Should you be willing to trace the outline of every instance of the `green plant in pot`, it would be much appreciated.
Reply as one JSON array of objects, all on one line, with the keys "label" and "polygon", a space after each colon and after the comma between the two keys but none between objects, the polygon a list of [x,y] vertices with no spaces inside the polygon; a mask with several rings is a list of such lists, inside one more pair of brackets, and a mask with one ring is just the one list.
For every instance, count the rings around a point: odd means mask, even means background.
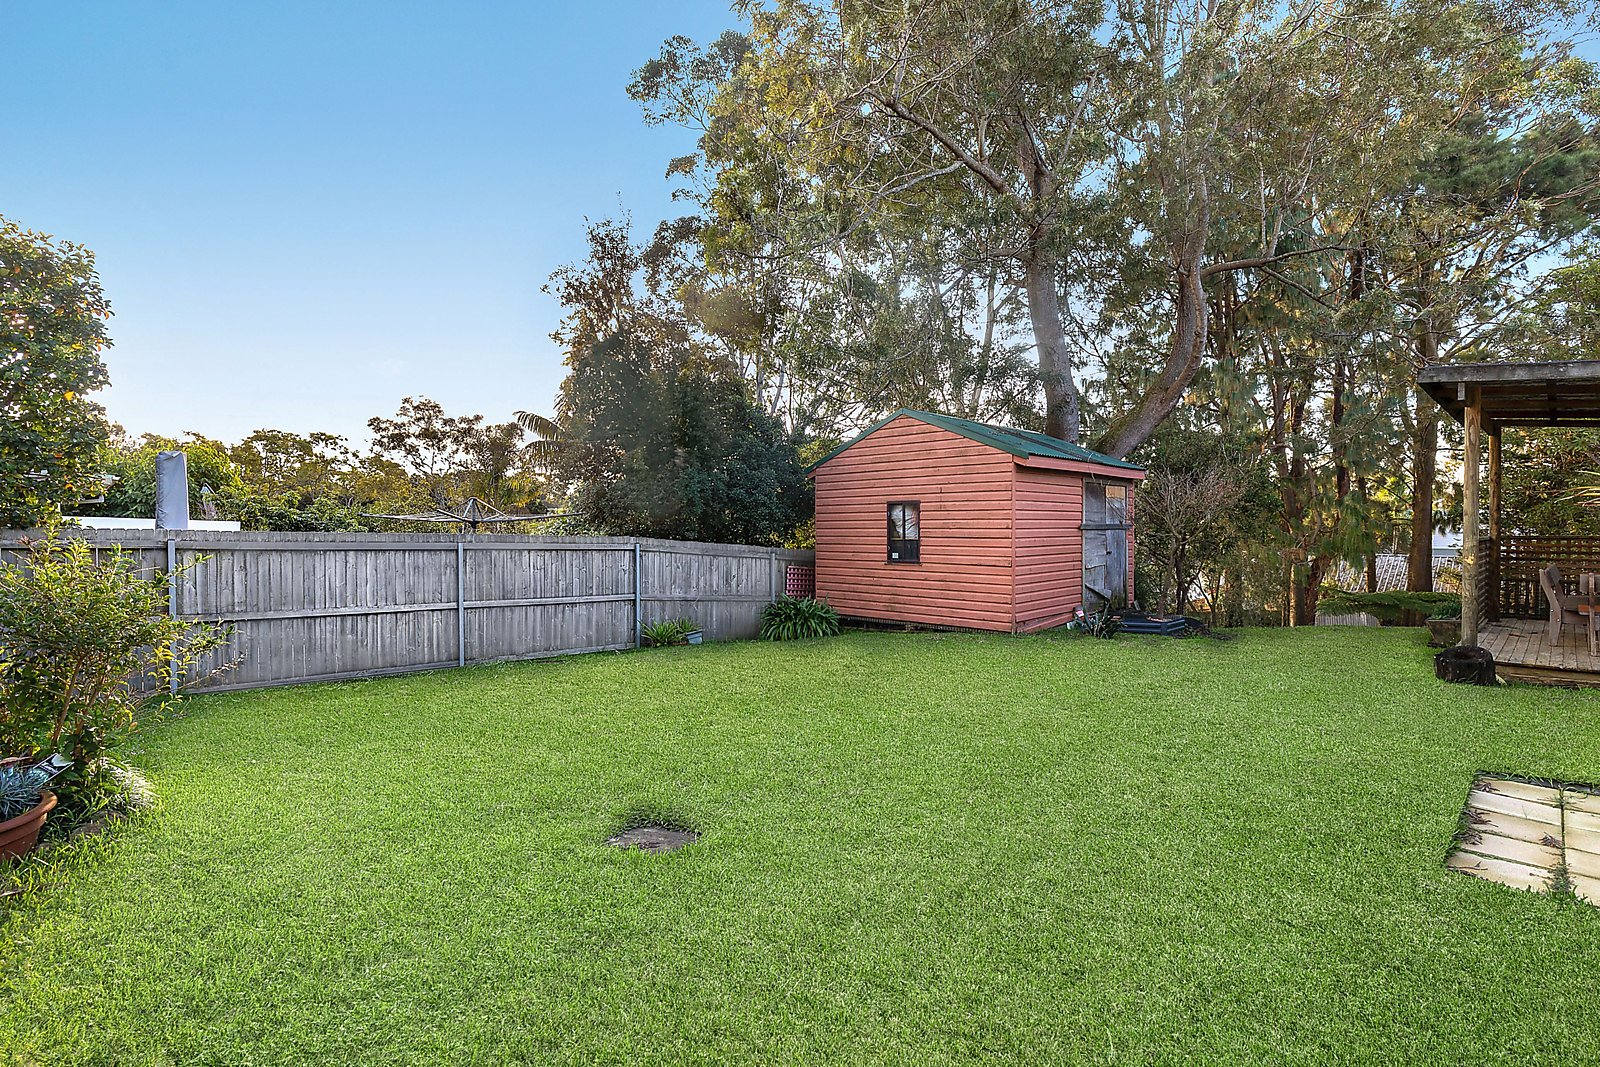
[{"label": "green plant in pot", "polygon": [[645,625],[641,630],[641,635],[648,647],[664,647],[689,644],[701,644],[703,634],[690,619],[680,618],[659,621]]},{"label": "green plant in pot", "polygon": [[34,847],[49,814],[56,807],[57,797],[47,788],[53,778],[71,765],[69,761],[57,755],[29,766],[23,761],[14,759],[0,766],[0,861],[20,858]]},{"label": "green plant in pot", "polygon": [[1452,604],[1446,604],[1437,610],[1425,621],[1430,634],[1429,644],[1434,647],[1451,647],[1460,643],[1462,606],[1458,601]]}]

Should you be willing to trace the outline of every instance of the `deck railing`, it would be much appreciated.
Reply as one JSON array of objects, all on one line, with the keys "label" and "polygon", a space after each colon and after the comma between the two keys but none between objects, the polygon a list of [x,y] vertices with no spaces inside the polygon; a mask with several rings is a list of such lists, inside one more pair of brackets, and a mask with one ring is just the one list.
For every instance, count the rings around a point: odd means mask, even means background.
[{"label": "deck railing", "polygon": [[1499,617],[1522,618],[1542,618],[1549,612],[1538,579],[1538,571],[1553,564],[1563,571],[1564,586],[1576,593],[1577,575],[1587,572],[1600,572],[1600,538],[1588,536],[1502,536],[1497,545],[1490,541],[1484,545],[1485,570],[1498,589],[1497,607]]}]

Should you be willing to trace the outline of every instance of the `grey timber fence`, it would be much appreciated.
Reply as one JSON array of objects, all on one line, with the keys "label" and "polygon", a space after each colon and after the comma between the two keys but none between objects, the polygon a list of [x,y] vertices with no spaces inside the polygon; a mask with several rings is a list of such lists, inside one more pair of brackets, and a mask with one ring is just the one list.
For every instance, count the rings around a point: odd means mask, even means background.
[{"label": "grey timber fence", "polygon": [[[169,601],[173,616],[228,625],[235,632],[221,660],[239,659],[238,667],[196,687],[223,690],[369,677],[471,664],[635,647],[641,626],[665,618],[690,617],[711,641],[755,637],[762,607],[786,589],[790,568],[811,568],[815,557],[808,551],[650,539],[502,535],[219,532],[183,530],[71,530],[101,550],[121,545],[147,574],[188,566]],[[0,560],[15,562],[21,533],[0,533]]]}]

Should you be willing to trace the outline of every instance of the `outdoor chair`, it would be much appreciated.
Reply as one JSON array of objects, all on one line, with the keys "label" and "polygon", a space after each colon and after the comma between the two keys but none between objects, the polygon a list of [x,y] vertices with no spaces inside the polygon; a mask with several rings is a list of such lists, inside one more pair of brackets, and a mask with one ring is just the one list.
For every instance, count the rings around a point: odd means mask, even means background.
[{"label": "outdoor chair", "polygon": [[1595,592],[1595,575],[1580,575],[1580,592],[1576,595],[1566,593],[1562,587],[1562,575],[1558,566],[1553,565],[1539,572],[1540,585],[1549,606],[1549,622],[1547,639],[1550,644],[1559,644],[1562,625],[1569,622],[1583,626],[1592,654],[1596,646],[1595,611],[1600,598]]}]

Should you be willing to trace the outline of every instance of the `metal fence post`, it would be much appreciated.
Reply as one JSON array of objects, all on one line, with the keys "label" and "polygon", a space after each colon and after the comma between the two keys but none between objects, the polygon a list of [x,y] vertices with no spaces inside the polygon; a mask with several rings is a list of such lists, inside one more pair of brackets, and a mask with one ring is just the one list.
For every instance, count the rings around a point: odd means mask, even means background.
[{"label": "metal fence post", "polygon": [[636,541],[633,545],[634,609],[634,636],[636,649],[642,647],[642,548],[640,543]]},{"label": "metal fence post", "polygon": [[[166,542],[168,595],[168,608],[169,618],[174,620],[178,619],[178,585],[176,561],[176,540],[169,538]],[[178,691],[180,682],[177,650],[175,645],[169,655],[169,692],[175,695]]]},{"label": "metal fence post", "polygon": [[463,543],[456,542],[457,564],[457,618],[458,640],[458,666],[466,666],[466,614],[465,585],[465,552]]}]

